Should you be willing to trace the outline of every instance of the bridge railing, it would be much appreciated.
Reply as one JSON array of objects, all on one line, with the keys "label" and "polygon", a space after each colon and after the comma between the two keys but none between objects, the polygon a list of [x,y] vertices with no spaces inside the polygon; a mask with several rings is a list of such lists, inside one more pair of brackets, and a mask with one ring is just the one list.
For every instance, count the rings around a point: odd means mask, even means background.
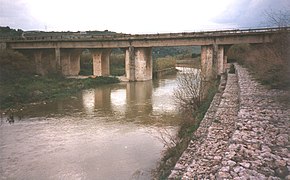
[{"label": "bridge railing", "polygon": [[66,40],[70,41],[77,40],[133,40],[142,39],[142,40],[170,38],[181,38],[196,37],[217,36],[221,36],[241,34],[260,33],[272,33],[277,32],[282,30],[290,32],[290,27],[276,27],[272,28],[266,28],[244,29],[232,29],[228,30],[208,31],[188,32],[176,33],[172,33],[150,34],[120,34],[100,35],[88,34],[84,34],[76,35],[78,34],[68,35],[64,34],[56,35],[46,35],[36,36],[22,35],[22,37],[0,37],[0,41],[53,41]]}]

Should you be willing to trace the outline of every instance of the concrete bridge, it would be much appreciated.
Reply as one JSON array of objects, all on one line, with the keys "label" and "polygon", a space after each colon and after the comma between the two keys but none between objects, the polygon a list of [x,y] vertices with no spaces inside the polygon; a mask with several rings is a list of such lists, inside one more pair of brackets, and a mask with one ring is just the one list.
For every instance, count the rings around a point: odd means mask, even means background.
[{"label": "concrete bridge", "polygon": [[[132,35],[125,34],[105,35],[82,35],[78,36],[74,35],[43,36],[11,39],[7,39],[0,43],[2,49],[4,48],[17,50],[23,52],[29,52],[35,60],[36,68],[36,73],[41,74],[45,74],[48,72],[58,72],[65,76],[78,75],[80,71],[80,55],[84,49],[89,49],[93,57],[93,75],[98,76],[107,76],[110,74],[109,69],[109,56],[113,48],[122,48],[126,51],[125,56],[125,66],[126,76],[129,81],[144,81],[152,79],[152,47],[177,46],[192,46],[196,45],[201,46],[201,56],[202,72],[205,77],[212,78],[224,72],[227,61],[226,53],[229,47],[234,44],[248,43],[253,44],[267,43],[272,41],[273,36],[279,32],[280,28],[264,28],[262,29],[232,30],[183,33],[152,34]],[[285,30],[290,33],[290,28],[286,26]]]}]

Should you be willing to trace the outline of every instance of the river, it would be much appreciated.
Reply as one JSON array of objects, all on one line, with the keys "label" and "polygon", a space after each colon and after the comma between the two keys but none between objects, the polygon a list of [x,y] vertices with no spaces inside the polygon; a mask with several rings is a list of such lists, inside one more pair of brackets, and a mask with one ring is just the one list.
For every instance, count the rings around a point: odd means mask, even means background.
[{"label": "river", "polygon": [[0,134],[0,179],[111,179],[125,180],[130,179],[152,179],[152,172],[160,159],[165,148],[161,136],[164,131],[172,136],[176,134],[180,122],[180,118],[173,97],[173,92],[177,85],[176,80],[176,75],[170,75],[165,78],[144,82],[124,83],[108,85],[93,89],[85,90],[73,96],[27,107],[21,112],[21,119],[17,119],[11,124],[7,123],[5,117],[1,117]]}]

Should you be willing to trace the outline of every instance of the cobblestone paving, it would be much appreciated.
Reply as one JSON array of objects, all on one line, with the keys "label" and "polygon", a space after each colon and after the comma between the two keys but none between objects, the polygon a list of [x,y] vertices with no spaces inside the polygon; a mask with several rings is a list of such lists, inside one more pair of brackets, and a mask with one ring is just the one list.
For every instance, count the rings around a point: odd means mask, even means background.
[{"label": "cobblestone paving", "polygon": [[194,134],[193,139],[171,173],[169,179],[266,179],[290,179],[289,173],[290,171],[290,153],[289,134],[290,112],[289,103],[284,103],[286,98],[289,98],[289,92],[278,90],[271,90],[267,89],[252,79],[247,70],[235,64],[236,70],[236,74],[229,74],[225,90],[222,94],[217,94],[209,111],[203,120],[200,127]]}]

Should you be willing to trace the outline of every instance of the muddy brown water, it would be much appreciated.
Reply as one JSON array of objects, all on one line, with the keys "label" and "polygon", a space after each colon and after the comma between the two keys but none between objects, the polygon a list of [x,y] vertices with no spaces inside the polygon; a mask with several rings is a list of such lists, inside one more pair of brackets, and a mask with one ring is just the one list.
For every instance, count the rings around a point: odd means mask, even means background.
[{"label": "muddy brown water", "polygon": [[146,82],[125,83],[103,86],[99,88],[85,90],[73,96],[43,104],[33,105],[26,108],[21,113],[22,119],[15,118],[15,122],[10,124],[6,121],[6,117],[2,116],[0,127],[0,179],[116,179],[151,179],[153,170],[160,159],[165,148],[161,138],[162,132],[175,136],[180,122],[180,116],[173,98],[173,92],[176,87],[176,75],[170,75],[165,78]]}]

